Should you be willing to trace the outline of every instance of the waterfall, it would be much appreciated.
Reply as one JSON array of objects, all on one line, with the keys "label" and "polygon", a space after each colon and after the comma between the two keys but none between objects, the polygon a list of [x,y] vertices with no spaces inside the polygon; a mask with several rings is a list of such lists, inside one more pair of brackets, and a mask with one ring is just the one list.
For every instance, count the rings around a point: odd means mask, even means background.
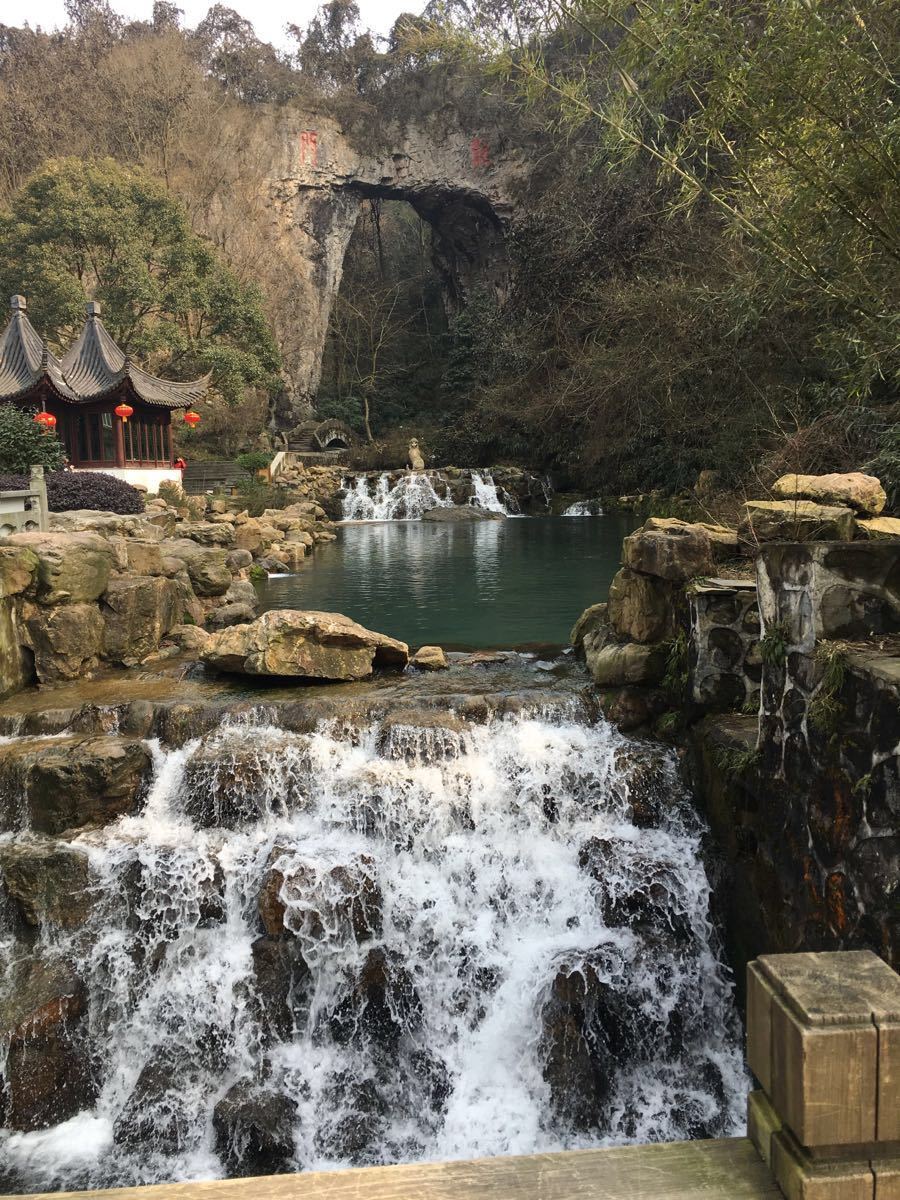
[{"label": "waterfall", "polygon": [[411,473],[403,475],[391,486],[389,474],[385,472],[378,477],[373,495],[370,490],[370,479],[365,475],[358,476],[350,488],[342,481],[345,492],[341,517],[345,520],[364,521],[378,521],[418,519],[427,511],[434,508],[452,506],[452,501],[446,493],[442,496],[437,493],[430,477],[423,473]]},{"label": "waterfall", "polygon": [[[673,757],[580,718],[572,707],[527,707],[481,724],[431,709],[352,724],[324,721],[308,733],[288,732],[265,710],[173,749],[152,742],[153,774],[141,813],[69,839],[90,857],[90,913],[79,929],[44,925],[30,953],[45,963],[67,963],[84,982],[97,1102],[62,1125],[35,1133],[0,1132],[0,1182],[30,1191],[117,1186],[233,1174],[522,1153],[600,1144],[729,1135],[742,1131],[746,1086],[736,1019],[709,912],[709,887],[700,856],[702,829],[678,780]],[[9,914],[0,906],[0,945],[9,948]]]},{"label": "waterfall", "polygon": [[[449,483],[439,475],[420,472],[401,475],[392,485],[390,473],[384,472],[374,480],[363,473],[350,481],[342,480],[341,485],[344,494],[342,502],[342,519],[350,521],[419,520],[423,514],[432,508],[453,506],[454,502]],[[490,472],[473,471],[469,473],[472,493],[467,503],[482,510],[518,516],[519,506],[515,498],[496,484]]]},{"label": "waterfall", "polygon": [[469,501],[470,505],[486,511],[502,513],[506,515],[518,512],[518,506],[510,495],[504,491],[504,499],[501,499],[497,485],[489,473],[474,471],[470,474],[474,493]]},{"label": "waterfall", "polygon": [[573,503],[564,510],[561,515],[565,517],[580,517],[603,516],[602,502],[598,499],[591,500],[584,500]]}]

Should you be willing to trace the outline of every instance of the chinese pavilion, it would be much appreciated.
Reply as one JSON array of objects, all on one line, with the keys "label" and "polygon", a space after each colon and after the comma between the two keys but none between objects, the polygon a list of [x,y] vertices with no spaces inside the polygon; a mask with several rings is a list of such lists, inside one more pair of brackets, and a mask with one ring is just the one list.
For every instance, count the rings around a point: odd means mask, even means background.
[{"label": "chinese pavilion", "polygon": [[[100,319],[99,303],[86,304],[87,319],[78,339],[60,360],[54,356],[27,318],[25,298],[17,295],[11,298],[11,317],[0,339],[0,401],[51,415],[72,467],[77,470],[100,470],[156,491],[162,479],[180,480],[180,472],[173,467],[172,412],[191,409],[208,391],[209,375],[192,383],[162,380],[141,369],[117,346]],[[188,412],[185,419],[197,421],[196,414]]]}]

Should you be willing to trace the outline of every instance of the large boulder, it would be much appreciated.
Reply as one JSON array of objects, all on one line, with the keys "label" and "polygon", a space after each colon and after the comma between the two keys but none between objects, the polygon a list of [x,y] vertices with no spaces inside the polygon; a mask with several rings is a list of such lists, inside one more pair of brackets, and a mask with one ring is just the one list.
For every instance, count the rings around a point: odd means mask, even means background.
[{"label": "large boulder", "polygon": [[622,644],[610,642],[596,649],[589,648],[586,640],[585,645],[586,663],[594,681],[598,687],[610,688],[631,685],[653,686],[661,683],[666,671],[668,648],[666,644],[648,645],[631,642]]},{"label": "large boulder", "polygon": [[226,629],[214,635],[202,652],[202,661],[221,671],[257,676],[296,677],[339,681],[364,679],[370,676],[376,667],[404,668],[410,654],[406,644],[366,629],[342,614],[313,611],[271,610],[253,622]]},{"label": "large boulder", "polygon": [[625,539],[623,545],[624,565],[634,571],[675,582],[683,582],[692,578],[711,574],[713,570],[713,549],[709,531],[701,525],[688,525],[678,521],[651,519],[638,531]]},{"label": "large boulder", "polygon": [[186,538],[204,546],[215,546],[229,548],[233,547],[235,543],[235,528],[230,522],[185,522],[179,528],[179,532],[182,538]]},{"label": "large boulder", "polygon": [[8,545],[22,546],[32,551],[38,559],[37,574],[38,597],[43,604],[75,604],[96,601],[106,589],[113,567],[114,557],[113,550],[105,538],[93,533],[29,532],[11,535],[6,541]]},{"label": "large boulder", "polygon": [[7,893],[16,905],[25,925],[32,927],[53,926],[64,929],[75,929],[84,924],[91,912],[93,903],[88,854],[83,850],[48,837],[42,837],[16,842],[0,842],[0,877]]},{"label": "large boulder", "polygon": [[49,964],[31,955],[13,964],[3,979],[0,994],[0,1046],[6,1046],[6,1059],[3,1080],[0,1084],[0,1125],[26,1132],[48,1127],[66,1120],[93,1103],[97,1093],[90,1066],[90,1057],[82,1026],[85,1009],[84,987],[71,969],[62,963]]},{"label": "large boulder", "polygon": [[232,584],[232,574],[228,565],[226,550],[220,547],[202,545],[188,538],[163,541],[161,548],[164,559],[178,560],[183,564],[194,590],[198,596],[208,597],[224,595]]},{"label": "large boulder", "polygon": [[677,629],[678,607],[675,586],[667,581],[651,575],[644,575],[623,567],[610,583],[608,606],[608,621],[617,635],[642,643],[652,643],[673,637]]},{"label": "large boulder", "polygon": [[182,619],[179,589],[174,580],[156,576],[127,576],[111,581],[104,596],[101,611],[105,625],[105,657],[113,662],[129,666],[136,664],[157,650],[160,642]]},{"label": "large boulder", "polygon": [[77,603],[47,607],[28,603],[23,608],[22,635],[24,644],[33,652],[35,672],[40,683],[79,679],[97,670],[104,650],[105,624],[96,603]]},{"label": "large boulder", "polygon": [[151,763],[149,752],[142,741],[109,736],[55,739],[48,742],[22,739],[0,746],[0,782],[7,794],[19,797],[18,803],[8,804],[0,814],[0,827],[14,828],[17,818],[16,807],[22,806],[29,825],[35,832],[57,835],[67,830],[87,825],[103,825],[134,809]]},{"label": "large boulder", "polygon": [[713,558],[716,562],[725,561],[735,558],[739,553],[739,541],[736,530],[717,524],[706,522],[687,522],[678,518],[648,517],[642,528],[644,532],[667,532],[677,529],[702,529],[710,539]]},{"label": "large boulder", "polygon": [[819,505],[806,499],[770,501],[748,501],[745,505],[745,515],[739,526],[738,533],[742,541],[750,545],[766,542],[850,541],[854,535],[854,514],[850,508]]},{"label": "large boulder", "polygon": [[215,1106],[213,1120],[216,1148],[231,1177],[251,1177],[283,1173],[294,1170],[294,1128],[297,1123],[297,1104],[292,1099],[267,1086],[246,1081],[236,1083]]},{"label": "large boulder", "polygon": [[778,479],[772,487],[772,494],[779,499],[802,499],[828,506],[848,507],[864,515],[878,516],[885,508],[887,496],[878,478],[858,472],[817,475],[787,474]]}]

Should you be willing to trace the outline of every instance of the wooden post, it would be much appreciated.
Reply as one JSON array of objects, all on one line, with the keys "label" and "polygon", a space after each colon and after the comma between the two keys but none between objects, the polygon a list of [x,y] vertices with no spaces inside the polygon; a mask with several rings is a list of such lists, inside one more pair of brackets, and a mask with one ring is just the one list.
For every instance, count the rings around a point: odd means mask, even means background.
[{"label": "wooden post", "polygon": [[763,1089],[750,1094],[747,1132],[788,1200],[898,1200],[900,1196],[900,977],[871,951],[766,955],[748,966],[747,1061]]},{"label": "wooden post", "polygon": [[173,430],[171,417],[171,413],[170,411],[167,427],[167,439],[168,449],[169,467],[173,465],[175,456],[174,451]]},{"label": "wooden post", "polygon": [[125,451],[124,428],[124,423],[120,417],[114,415],[115,442],[116,464],[117,468],[124,468],[126,462]]}]

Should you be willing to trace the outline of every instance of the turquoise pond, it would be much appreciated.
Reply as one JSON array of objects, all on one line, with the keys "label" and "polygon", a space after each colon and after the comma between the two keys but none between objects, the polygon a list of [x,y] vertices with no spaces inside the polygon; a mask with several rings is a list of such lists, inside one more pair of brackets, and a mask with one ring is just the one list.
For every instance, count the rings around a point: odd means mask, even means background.
[{"label": "turquoise pond", "polygon": [[298,574],[273,577],[258,586],[263,608],[298,608],[342,612],[367,626],[408,642],[413,647],[434,642],[450,649],[541,647],[566,644],[574,621],[588,605],[604,600],[620,561],[622,539],[637,526],[637,520],[628,513],[594,517],[533,517],[455,525],[410,520],[341,525],[336,542],[321,546]]}]

